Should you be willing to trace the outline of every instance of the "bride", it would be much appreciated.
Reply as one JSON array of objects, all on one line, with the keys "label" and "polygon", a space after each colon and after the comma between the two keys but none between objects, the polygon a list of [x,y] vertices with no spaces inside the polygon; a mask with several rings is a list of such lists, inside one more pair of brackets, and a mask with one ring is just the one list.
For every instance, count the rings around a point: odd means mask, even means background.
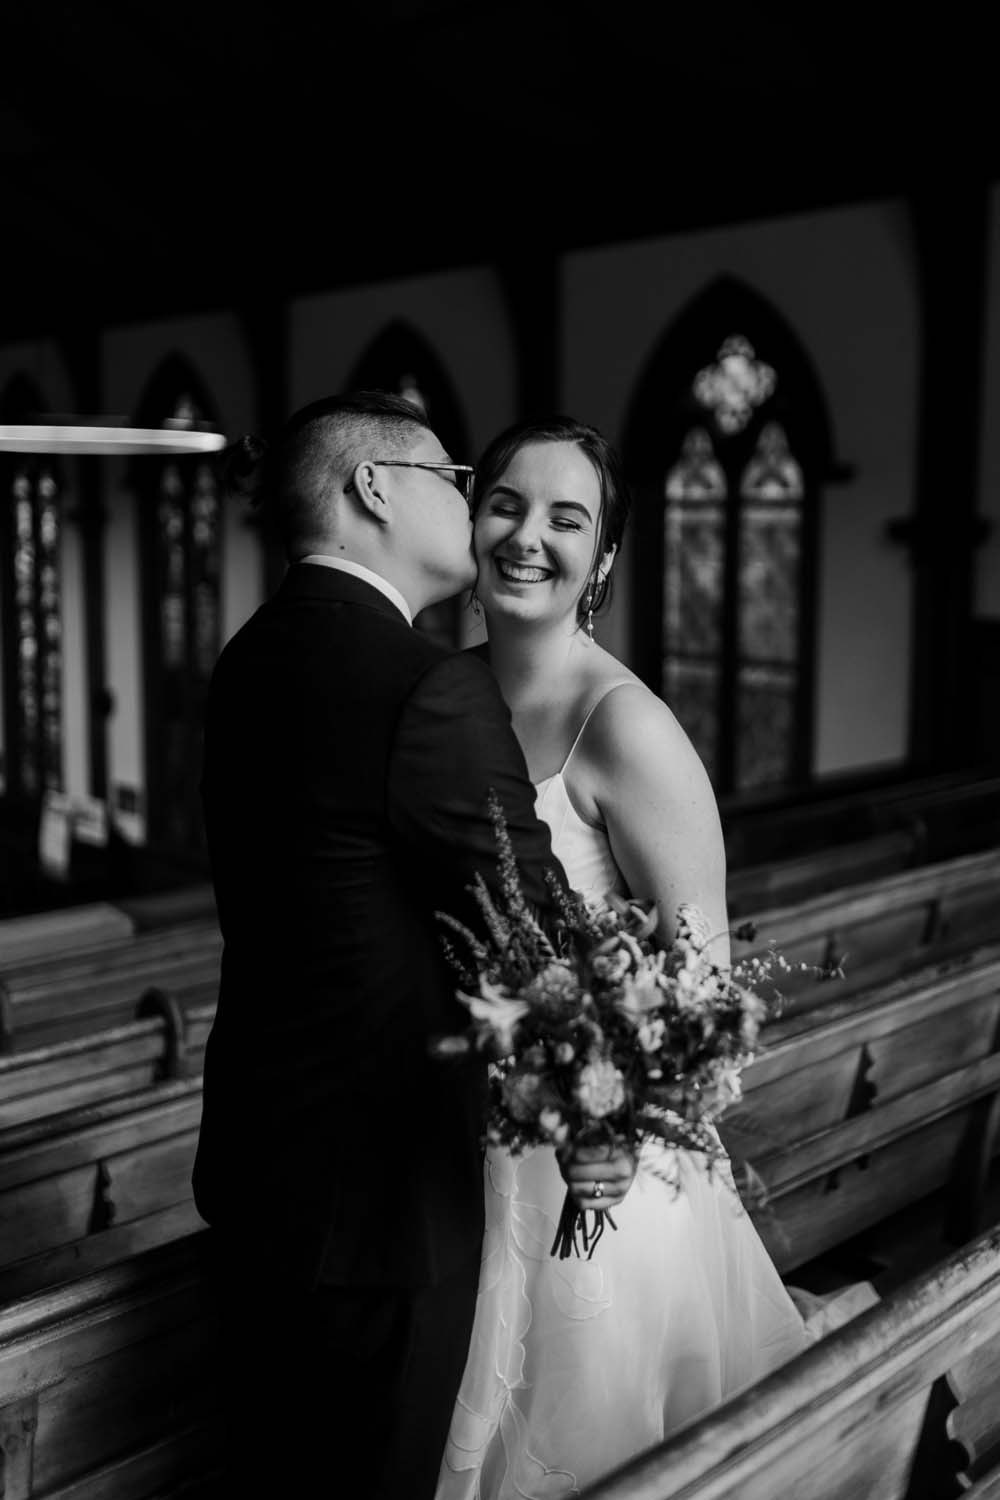
[{"label": "bride", "polygon": [[[486,1232],[473,1337],[439,1478],[436,1500],[562,1500],[805,1348],[806,1330],[724,1169],[708,1175],[693,1155],[646,1146],[633,1181],[628,1159],[577,1162],[566,1178],[582,1207],[613,1206],[618,1232],[605,1234],[592,1261],[549,1255],[566,1187],[552,1148],[538,1148],[520,1157],[490,1147],[486,1164]],[[715,957],[728,963],[724,846],[714,794],[698,756],[668,707],[592,638],[593,615],[605,598],[627,515],[627,490],[615,452],[595,429],[559,418],[509,429],[491,443],[477,469],[474,534],[490,661],[509,707],[553,846],[571,885],[589,894],[622,890],[657,901],[664,941],[672,936],[671,917],[684,900],[699,906],[715,935]]]}]

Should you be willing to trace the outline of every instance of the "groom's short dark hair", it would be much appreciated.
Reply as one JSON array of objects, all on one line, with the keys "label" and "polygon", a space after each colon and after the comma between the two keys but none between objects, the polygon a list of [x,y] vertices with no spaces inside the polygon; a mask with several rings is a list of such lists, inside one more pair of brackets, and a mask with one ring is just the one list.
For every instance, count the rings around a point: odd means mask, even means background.
[{"label": "groom's short dark hair", "polygon": [[251,437],[238,440],[230,465],[231,487],[252,494],[265,522],[277,531],[289,556],[294,556],[299,540],[321,533],[328,518],[328,508],[336,489],[346,483],[357,464],[366,458],[406,456],[429,429],[425,414],[415,404],[398,395],[378,390],[364,390],[319,399],[297,410],[289,419],[271,446]]}]

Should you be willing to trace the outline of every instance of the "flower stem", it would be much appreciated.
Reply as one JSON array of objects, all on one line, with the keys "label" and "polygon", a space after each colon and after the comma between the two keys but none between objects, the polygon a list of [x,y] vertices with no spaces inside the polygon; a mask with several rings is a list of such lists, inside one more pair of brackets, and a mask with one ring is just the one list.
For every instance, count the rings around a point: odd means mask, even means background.
[{"label": "flower stem", "polygon": [[[568,1191],[564,1198],[555,1237],[550,1251],[551,1255],[563,1259],[583,1253],[589,1261],[607,1226],[617,1231],[617,1226],[609,1210],[593,1210],[594,1218],[593,1228],[588,1229],[587,1210],[579,1208]],[[577,1237],[582,1241],[582,1253]]]}]

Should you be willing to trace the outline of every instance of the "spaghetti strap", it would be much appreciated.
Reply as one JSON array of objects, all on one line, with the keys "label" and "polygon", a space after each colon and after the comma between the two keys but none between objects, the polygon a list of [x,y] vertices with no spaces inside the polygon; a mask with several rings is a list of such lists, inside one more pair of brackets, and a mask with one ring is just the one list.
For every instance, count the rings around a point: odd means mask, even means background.
[{"label": "spaghetti strap", "polygon": [[578,746],[591,717],[610,694],[622,686],[631,685],[635,679],[624,679],[613,684],[599,697],[586,714],[567,755],[557,775],[563,776],[572,757]]}]

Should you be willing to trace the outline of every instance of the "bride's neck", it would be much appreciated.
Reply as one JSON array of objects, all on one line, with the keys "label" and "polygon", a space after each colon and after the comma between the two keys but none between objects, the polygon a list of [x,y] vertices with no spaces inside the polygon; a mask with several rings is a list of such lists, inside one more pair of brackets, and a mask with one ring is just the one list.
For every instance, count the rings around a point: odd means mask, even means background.
[{"label": "bride's neck", "polygon": [[568,632],[564,623],[549,627],[512,625],[508,622],[498,623],[487,618],[489,659],[503,694],[511,709],[550,694],[557,688],[565,688],[568,674],[572,674],[580,646],[578,630]]}]

